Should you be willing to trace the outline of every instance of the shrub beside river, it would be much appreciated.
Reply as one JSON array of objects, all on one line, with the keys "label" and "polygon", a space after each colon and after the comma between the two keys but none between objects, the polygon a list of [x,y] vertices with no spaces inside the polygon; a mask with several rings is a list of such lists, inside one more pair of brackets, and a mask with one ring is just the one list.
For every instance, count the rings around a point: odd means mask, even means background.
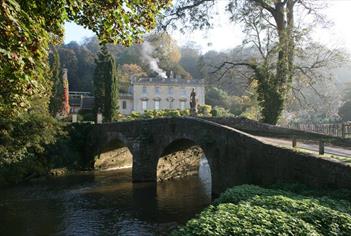
[{"label": "shrub beside river", "polygon": [[33,113],[29,113],[14,119],[0,119],[0,186],[11,185],[26,181],[36,177],[44,176],[48,174],[50,169],[57,168],[80,169],[81,162],[84,154],[85,139],[90,128],[90,124],[65,124],[57,121],[47,114]]},{"label": "shrub beside river", "polygon": [[251,185],[243,185],[228,189],[211,205],[204,210],[195,218],[188,221],[185,226],[181,227],[171,234],[174,236],[201,235],[292,235],[351,235],[351,191],[341,190],[334,192],[327,192],[308,190],[296,185],[292,185],[278,186],[279,190],[275,188],[269,189]]}]

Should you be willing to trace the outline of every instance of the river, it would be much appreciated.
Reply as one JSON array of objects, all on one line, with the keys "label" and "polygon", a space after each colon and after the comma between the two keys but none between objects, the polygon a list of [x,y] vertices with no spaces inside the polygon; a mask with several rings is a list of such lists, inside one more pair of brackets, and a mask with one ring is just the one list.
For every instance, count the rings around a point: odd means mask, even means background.
[{"label": "river", "polygon": [[107,171],[78,173],[66,176],[52,177],[46,180],[28,183],[14,187],[0,190],[0,235],[91,235],[166,235],[178,225],[184,223],[210,204],[211,198],[211,180],[208,164],[202,158],[198,176],[189,176],[184,178],[157,183],[132,183],[131,169],[124,169]]}]

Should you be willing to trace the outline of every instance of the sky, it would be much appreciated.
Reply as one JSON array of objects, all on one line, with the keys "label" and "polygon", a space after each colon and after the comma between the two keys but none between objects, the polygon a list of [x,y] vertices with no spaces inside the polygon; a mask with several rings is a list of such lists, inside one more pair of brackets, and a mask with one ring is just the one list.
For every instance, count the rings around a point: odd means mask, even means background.
[{"label": "sky", "polygon": [[[201,31],[189,32],[185,34],[182,34],[178,32],[173,32],[172,37],[176,39],[179,45],[183,45],[190,41],[192,41],[201,46],[203,52],[214,50],[220,51],[240,45],[244,37],[240,26],[229,22],[228,17],[220,13],[216,18],[216,22],[213,28],[205,32]],[[330,28],[326,29],[318,28],[314,31],[313,36],[314,40],[319,41],[331,47],[344,48],[351,53],[351,0],[328,0],[328,7],[322,11],[333,24]],[[93,36],[94,33],[86,29],[71,22],[67,22],[65,25],[65,43],[72,41],[82,42],[84,38]],[[225,4],[227,0],[221,0],[220,5]]]}]

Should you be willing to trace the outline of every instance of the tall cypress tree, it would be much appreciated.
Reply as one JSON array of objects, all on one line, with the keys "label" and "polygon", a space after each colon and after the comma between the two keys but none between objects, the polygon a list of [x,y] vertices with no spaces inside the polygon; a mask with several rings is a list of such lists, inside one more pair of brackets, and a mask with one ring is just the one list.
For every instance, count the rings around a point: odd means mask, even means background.
[{"label": "tall cypress tree", "polygon": [[94,76],[95,105],[95,112],[101,111],[106,121],[111,121],[117,117],[119,106],[118,82],[116,64],[114,59],[107,50],[106,46],[102,46],[100,51],[96,60],[96,66]]}]

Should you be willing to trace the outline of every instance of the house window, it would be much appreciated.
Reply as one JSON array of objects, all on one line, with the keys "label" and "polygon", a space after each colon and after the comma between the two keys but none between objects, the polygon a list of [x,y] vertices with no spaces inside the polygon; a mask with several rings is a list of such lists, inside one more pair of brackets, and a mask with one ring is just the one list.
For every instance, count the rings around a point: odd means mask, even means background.
[{"label": "house window", "polygon": [[173,100],[170,100],[169,103],[169,109],[173,109]]},{"label": "house window", "polygon": [[127,107],[127,102],[126,101],[122,101],[122,109],[126,109]]},{"label": "house window", "polygon": [[186,89],[184,88],[182,88],[182,96],[186,96]]},{"label": "house window", "polygon": [[160,87],[155,87],[155,94],[159,95],[160,93]]},{"label": "house window", "polygon": [[168,90],[169,95],[172,95],[173,93],[173,89],[174,91],[173,87],[169,87]]},{"label": "house window", "polygon": [[146,94],[147,92],[147,87],[145,86],[143,86],[142,91],[143,94]]},{"label": "house window", "polygon": [[185,101],[180,101],[180,109],[183,110],[185,109]]},{"label": "house window", "polygon": [[147,101],[142,101],[142,109],[143,111],[147,110]]},{"label": "house window", "polygon": [[154,101],[154,105],[155,105],[154,109],[157,110],[161,109],[160,108],[160,101]]}]

